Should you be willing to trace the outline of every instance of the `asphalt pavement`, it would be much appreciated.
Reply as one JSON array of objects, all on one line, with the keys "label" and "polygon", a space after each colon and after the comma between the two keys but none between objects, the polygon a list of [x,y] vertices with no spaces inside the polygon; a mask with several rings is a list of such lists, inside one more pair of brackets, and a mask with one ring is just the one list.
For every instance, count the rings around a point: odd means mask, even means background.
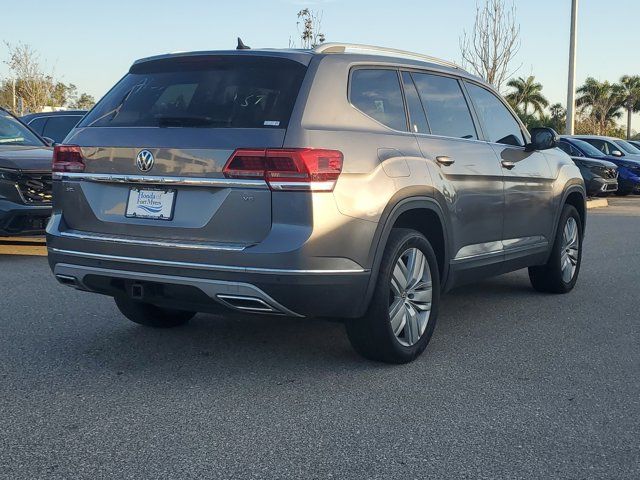
[{"label": "asphalt pavement", "polygon": [[121,478],[336,479],[500,478],[639,479],[640,472],[640,198],[613,199],[611,207],[590,212],[581,275],[576,289],[567,296],[544,295],[531,290],[525,270],[455,290],[443,298],[438,326],[426,353],[411,365],[389,366],[364,361],[351,350],[342,325],[323,321],[277,318],[225,318],[199,314],[188,327],[162,331],[142,328],[122,318],[111,299],[77,291],[56,284],[43,257],[0,256],[0,478],[19,479]]}]

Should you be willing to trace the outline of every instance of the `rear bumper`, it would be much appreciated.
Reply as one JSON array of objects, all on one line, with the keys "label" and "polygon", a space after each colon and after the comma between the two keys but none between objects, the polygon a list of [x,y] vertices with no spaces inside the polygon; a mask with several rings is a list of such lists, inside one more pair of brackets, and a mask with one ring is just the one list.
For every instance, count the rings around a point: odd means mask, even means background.
[{"label": "rear bumper", "polygon": [[121,295],[133,296],[142,293],[141,300],[160,305],[197,311],[216,311],[226,308],[253,313],[270,313],[301,317],[356,317],[362,315],[365,307],[363,301],[371,273],[365,269],[342,270],[318,269],[312,270],[259,268],[172,261],[155,258],[136,258],[60,248],[49,246],[49,262],[52,270],[61,283],[83,290],[114,296]]},{"label": "rear bumper", "polygon": [[51,206],[44,205],[27,205],[0,199],[0,236],[37,235],[43,235],[45,230],[46,224],[51,214],[52,210]]}]

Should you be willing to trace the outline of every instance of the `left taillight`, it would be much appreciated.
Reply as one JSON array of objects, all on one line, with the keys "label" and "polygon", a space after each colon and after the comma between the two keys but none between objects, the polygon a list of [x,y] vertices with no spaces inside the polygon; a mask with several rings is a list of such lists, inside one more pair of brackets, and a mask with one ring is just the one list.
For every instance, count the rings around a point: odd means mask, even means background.
[{"label": "left taillight", "polygon": [[85,164],[81,149],[79,146],[71,145],[58,145],[54,147],[52,166],[52,172],[83,172],[85,169]]}]

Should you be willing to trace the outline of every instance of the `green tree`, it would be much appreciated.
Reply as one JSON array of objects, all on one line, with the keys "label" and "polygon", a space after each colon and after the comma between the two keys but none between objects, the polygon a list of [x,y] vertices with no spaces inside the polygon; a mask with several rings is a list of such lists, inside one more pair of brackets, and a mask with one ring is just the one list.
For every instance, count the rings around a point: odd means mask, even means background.
[{"label": "green tree", "polygon": [[601,82],[589,76],[582,86],[577,89],[578,96],[576,100],[576,104],[580,109],[582,114],[588,118],[592,124],[594,131],[589,133],[595,133],[603,136],[607,131],[616,126],[616,120],[622,116],[623,97],[619,86],[612,84],[607,81]]},{"label": "green tree", "polygon": [[633,76],[624,75],[620,80],[619,87],[618,85],[619,92],[622,98],[623,107],[627,110],[627,128],[626,135],[629,140],[632,136],[631,129],[631,121],[633,113],[636,113],[640,111],[640,76],[637,75]]},{"label": "green tree", "polygon": [[82,110],[88,110],[92,108],[96,103],[94,97],[86,93],[82,93],[79,97],[77,101],[71,107]]},{"label": "green tree", "polygon": [[526,78],[520,77],[508,81],[506,85],[514,90],[506,95],[506,97],[509,103],[517,110],[522,112],[525,116],[529,115],[529,106],[533,106],[533,112],[541,116],[544,112],[544,108],[550,104],[542,93],[542,85],[535,81],[535,76],[532,75]]},{"label": "green tree", "polygon": [[49,104],[49,106],[54,107],[65,107],[74,103],[76,99],[77,95],[77,87],[73,84],[65,84],[61,82],[57,82],[54,87],[51,93]]}]

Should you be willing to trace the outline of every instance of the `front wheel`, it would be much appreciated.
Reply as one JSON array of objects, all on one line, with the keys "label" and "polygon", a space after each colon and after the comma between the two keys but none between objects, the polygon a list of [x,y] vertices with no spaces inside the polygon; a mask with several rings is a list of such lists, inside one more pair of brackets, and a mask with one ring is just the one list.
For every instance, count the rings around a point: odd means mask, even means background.
[{"label": "front wheel", "polygon": [[168,309],[159,307],[145,302],[133,300],[124,296],[119,296],[115,298],[115,303],[122,314],[130,320],[134,322],[145,326],[157,328],[169,328],[179,326],[185,324],[195,316],[196,312]]},{"label": "front wheel", "polygon": [[581,219],[576,209],[571,205],[565,205],[562,212],[550,258],[546,264],[529,268],[529,276],[533,287],[538,291],[552,293],[567,293],[573,289],[577,280],[581,264],[583,231]]},{"label": "front wheel", "polygon": [[394,229],[385,248],[372,300],[365,317],[349,321],[346,325],[348,336],[353,347],[360,354],[369,359],[390,363],[408,363],[424,352],[434,330],[438,312],[440,285],[438,265],[435,253],[428,240],[419,232],[408,229]]}]

